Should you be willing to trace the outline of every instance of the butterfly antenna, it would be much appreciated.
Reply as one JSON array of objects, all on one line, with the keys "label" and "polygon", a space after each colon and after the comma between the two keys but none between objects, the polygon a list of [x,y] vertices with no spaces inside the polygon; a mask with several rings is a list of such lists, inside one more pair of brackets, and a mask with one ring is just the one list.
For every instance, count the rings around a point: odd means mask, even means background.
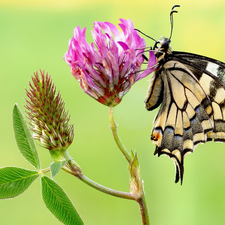
[{"label": "butterfly antenna", "polygon": [[147,37],[156,42],[157,42],[155,39],[147,35],[138,29],[135,28],[134,30],[135,30]]},{"label": "butterfly antenna", "polygon": [[174,5],[171,10],[170,16],[171,30],[170,36],[169,40],[171,40],[173,30],[173,26],[174,22],[173,19],[173,15],[174,13],[178,13],[178,11],[174,10],[176,7],[180,7],[180,5]]}]

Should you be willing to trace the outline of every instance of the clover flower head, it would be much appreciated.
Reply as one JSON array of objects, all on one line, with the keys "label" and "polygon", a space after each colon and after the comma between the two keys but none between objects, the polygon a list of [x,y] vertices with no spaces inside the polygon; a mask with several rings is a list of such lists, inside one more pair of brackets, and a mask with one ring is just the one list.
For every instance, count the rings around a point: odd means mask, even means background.
[{"label": "clover flower head", "polygon": [[[129,90],[134,83],[148,75],[154,69],[150,69],[144,74],[140,73],[142,63],[144,62],[143,51],[146,45],[144,39],[139,36],[138,32],[134,29],[132,21],[128,19],[129,20],[120,19],[121,23],[119,24],[121,31],[114,25],[108,22],[95,22],[93,28],[92,34],[94,41],[90,46],[86,41],[85,34],[86,28],[82,29],[79,26],[74,29],[74,33],[72,38],[69,42],[69,49],[65,54],[64,59],[71,68],[71,73],[79,83],[84,92],[106,106],[114,106],[120,103],[123,97]],[[154,53],[150,51],[152,59],[150,64],[154,66],[155,60]]]}]

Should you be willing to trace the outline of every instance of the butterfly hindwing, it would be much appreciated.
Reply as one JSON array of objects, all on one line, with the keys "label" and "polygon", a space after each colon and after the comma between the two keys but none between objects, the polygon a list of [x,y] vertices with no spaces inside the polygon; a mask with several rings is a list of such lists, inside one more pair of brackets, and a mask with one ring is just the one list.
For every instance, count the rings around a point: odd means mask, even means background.
[{"label": "butterfly hindwing", "polygon": [[[171,60],[169,60],[158,70],[154,73],[146,100],[146,108],[150,110],[154,109],[162,102],[158,113],[155,119],[151,138],[156,145],[156,149],[155,154],[165,154],[174,160],[176,167],[176,183],[181,177],[181,183],[183,176],[183,165],[185,154],[192,152],[199,143],[204,143],[213,139],[216,141],[225,141],[225,90],[224,85],[220,79],[224,75],[225,68],[224,64],[218,61],[201,56],[190,54],[191,56],[186,56],[190,53],[182,53],[176,52],[176,54],[171,56]],[[214,76],[220,69],[220,77]],[[212,65],[207,67],[207,62]]]}]

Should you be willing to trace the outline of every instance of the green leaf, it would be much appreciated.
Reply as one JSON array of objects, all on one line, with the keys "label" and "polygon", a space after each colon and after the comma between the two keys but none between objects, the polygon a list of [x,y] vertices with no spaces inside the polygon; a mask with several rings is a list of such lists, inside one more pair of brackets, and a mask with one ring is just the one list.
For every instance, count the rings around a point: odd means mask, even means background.
[{"label": "green leaf", "polygon": [[50,167],[52,178],[54,177],[65,164],[67,161],[66,160],[64,161],[52,162],[50,165]]},{"label": "green leaf", "polygon": [[25,158],[25,159],[33,165],[36,169],[40,169],[40,163],[36,149],[32,138],[28,128],[24,120],[21,112],[17,104],[15,104],[13,110],[13,123],[15,138],[19,149],[21,153]]},{"label": "green leaf", "polygon": [[5,167],[0,169],[0,199],[11,198],[15,197],[23,193],[39,175],[37,171],[33,171],[21,168],[15,167]]},{"label": "green leaf", "polygon": [[43,176],[42,179],[42,197],[44,202],[46,206],[52,213],[56,218],[66,225],[83,225],[83,222],[75,208],[70,200],[64,191],[56,182],[45,176]]}]

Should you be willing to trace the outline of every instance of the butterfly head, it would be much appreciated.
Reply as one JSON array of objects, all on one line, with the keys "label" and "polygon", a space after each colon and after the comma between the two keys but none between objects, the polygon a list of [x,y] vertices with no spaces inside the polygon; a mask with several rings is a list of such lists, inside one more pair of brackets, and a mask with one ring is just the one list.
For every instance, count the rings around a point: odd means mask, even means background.
[{"label": "butterfly head", "polygon": [[170,37],[168,38],[161,36],[158,41],[157,40],[153,49],[154,50],[156,51],[155,55],[158,59],[158,61],[165,58],[168,55],[172,53],[172,49],[170,45],[171,40],[173,31],[173,25],[174,23],[173,18],[173,14],[178,12],[175,10],[173,10],[177,7],[180,7],[180,5],[174,5],[170,13],[170,18],[171,28]]},{"label": "butterfly head", "polygon": [[158,59],[159,62],[160,60],[161,59],[165,58],[165,56],[172,53],[172,49],[170,45],[171,40],[170,39],[163,36],[161,36],[157,42],[156,42],[154,47],[153,50],[155,50],[155,55]]}]

